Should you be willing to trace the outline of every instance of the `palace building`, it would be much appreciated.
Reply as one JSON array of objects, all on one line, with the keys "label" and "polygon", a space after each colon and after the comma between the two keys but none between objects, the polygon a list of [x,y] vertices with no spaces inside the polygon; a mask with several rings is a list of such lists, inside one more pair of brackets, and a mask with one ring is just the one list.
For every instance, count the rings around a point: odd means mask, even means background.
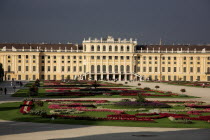
[{"label": "palace building", "polygon": [[141,80],[182,81],[210,81],[210,46],[206,45],[138,45],[136,40],[115,38],[108,36],[107,38],[95,39],[84,39],[82,45],[72,44],[8,44],[10,43],[0,44],[0,61],[3,65],[4,71],[4,80],[34,80],[38,79],[45,80],[60,80],[67,79],[90,80],[118,80],[122,81],[135,80],[143,81]]}]

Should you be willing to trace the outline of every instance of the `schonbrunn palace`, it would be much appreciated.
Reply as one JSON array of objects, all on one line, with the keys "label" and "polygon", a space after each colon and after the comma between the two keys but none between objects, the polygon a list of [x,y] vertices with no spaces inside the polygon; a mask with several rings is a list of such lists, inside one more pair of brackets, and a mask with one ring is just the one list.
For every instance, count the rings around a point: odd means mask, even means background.
[{"label": "schonbrunn palace", "polygon": [[38,79],[45,80],[62,80],[67,79],[90,80],[117,80],[121,81],[134,80],[140,81],[145,80],[178,81],[178,80],[185,81],[210,81],[210,45],[161,45],[163,44],[155,45],[138,45],[136,40],[115,38],[108,36],[107,38],[93,39],[84,39],[82,45],[73,44],[67,43],[69,44],[16,44],[4,43],[0,44],[0,63],[2,63],[4,71],[4,80],[34,80]]}]

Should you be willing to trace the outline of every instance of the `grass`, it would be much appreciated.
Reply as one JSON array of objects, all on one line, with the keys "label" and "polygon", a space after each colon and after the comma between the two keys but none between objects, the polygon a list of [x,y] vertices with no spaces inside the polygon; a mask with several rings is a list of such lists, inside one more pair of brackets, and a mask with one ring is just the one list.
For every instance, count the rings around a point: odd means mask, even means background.
[{"label": "grass", "polygon": [[[19,111],[19,108],[18,108],[21,103],[19,102],[14,102],[12,103],[4,103],[0,104],[0,119],[6,120],[17,121],[30,122],[49,123],[69,124],[73,124],[90,125],[110,126],[122,126],[141,127],[157,127],[176,128],[210,128],[210,127],[209,123],[202,121],[193,121],[193,123],[192,124],[188,124],[176,123],[170,121],[166,118],[160,119],[156,119],[155,122],[145,122],[125,121],[101,121],[79,120],[67,119],[63,119],[57,118],[59,119],[52,120],[49,118],[43,118],[39,116],[26,115],[22,115]],[[113,113],[105,112],[87,112],[81,115],[88,116],[99,116],[103,117],[107,115]],[[40,110],[42,108],[45,109],[49,112],[48,105],[46,102],[43,107],[39,107]],[[133,114],[137,113],[136,112],[130,111],[126,113]],[[210,113],[205,114],[206,115]]]}]

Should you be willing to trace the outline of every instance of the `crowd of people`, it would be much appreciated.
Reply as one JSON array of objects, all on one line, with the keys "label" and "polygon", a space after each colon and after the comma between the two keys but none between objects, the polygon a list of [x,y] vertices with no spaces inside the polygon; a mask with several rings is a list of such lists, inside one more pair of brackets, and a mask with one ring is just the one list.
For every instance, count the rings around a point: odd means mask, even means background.
[{"label": "crowd of people", "polygon": [[[22,87],[23,85],[24,84],[20,81],[18,81],[14,82],[16,81],[11,81],[11,86],[14,90],[15,93],[16,86]],[[4,95],[2,94],[7,95],[7,87],[0,87],[0,95]]]}]

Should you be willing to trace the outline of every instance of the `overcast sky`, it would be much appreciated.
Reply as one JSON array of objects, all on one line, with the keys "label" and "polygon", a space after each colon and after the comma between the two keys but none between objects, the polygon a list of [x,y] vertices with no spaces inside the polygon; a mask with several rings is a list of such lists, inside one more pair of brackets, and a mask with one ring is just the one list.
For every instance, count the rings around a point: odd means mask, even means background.
[{"label": "overcast sky", "polygon": [[69,42],[81,44],[84,38],[90,37],[95,38],[105,37],[110,35],[116,38],[135,38],[138,40],[138,44],[158,44],[161,37],[165,44],[184,44],[210,44],[210,0],[0,0],[0,42],[33,43],[41,42],[52,43],[65,43]]}]

